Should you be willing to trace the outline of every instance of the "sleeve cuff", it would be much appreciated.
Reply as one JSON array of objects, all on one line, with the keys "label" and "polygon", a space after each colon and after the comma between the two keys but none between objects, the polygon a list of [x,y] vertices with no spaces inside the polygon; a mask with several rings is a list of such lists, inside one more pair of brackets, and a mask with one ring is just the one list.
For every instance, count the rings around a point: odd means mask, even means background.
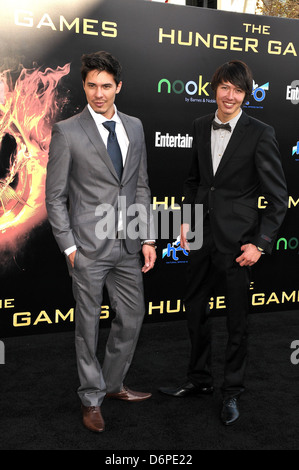
[{"label": "sleeve cuff", "polygon": [[64,251],[65,255],[68,256],[78,248],[74,245],[68,248]]}]

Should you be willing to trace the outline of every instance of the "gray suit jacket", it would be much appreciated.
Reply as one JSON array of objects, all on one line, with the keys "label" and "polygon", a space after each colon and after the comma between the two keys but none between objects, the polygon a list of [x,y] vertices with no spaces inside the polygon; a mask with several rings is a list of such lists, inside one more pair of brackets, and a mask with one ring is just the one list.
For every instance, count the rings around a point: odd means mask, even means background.
[{"label": "gray suit jacket", "polygon": [[[147,160],[143,128],[139,119],[118,112],[127,133],[129,141],[129,146],[121,182],[118,178],[109,155],[95,123],[87,107],[81,113],[58,123],[53,126],[47,170],[46,187],[46,204],[49,221],[52,227],[53,234],[62,252],[74,244],[88,257],[94,259],[100,256],[106,256],[111,251],[118,222],[118,208],[121,201],[125,232],[131,227],[131,236],[127,235],[125,240],[127,248],[130,253],[136,253],[141,249],[140,239],[151,238],[152,219],[150,208],[151,199],[147,171]],[[137,217],[135,212],[136,204],[140,210]],[[108,213],[114,217],[108,219]],[[135,229],[132,237],[132,225]]]}]

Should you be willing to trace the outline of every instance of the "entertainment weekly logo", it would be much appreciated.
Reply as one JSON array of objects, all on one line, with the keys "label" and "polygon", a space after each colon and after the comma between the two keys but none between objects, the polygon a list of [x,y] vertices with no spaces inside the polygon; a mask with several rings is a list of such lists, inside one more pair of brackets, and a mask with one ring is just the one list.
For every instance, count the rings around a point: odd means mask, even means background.
[{"label": "entertainment weekly logo", "polygon": [[286,100],[291,102],[293,105],[297,105],[299,102],[299,80],[295,80],[290,84],[292,85],[288,85],[286,91]]},{"label": "entertainment weekly logo", "polygon": [[158,148],[185,148],[189,149],[192,148],[193,137],[188,134],[189,133],[185,134],[184,135],[180,133],[175,135],[172,135],[167,132],[168,133],[164,133],[157,131],[155,133],[155,147]]}]

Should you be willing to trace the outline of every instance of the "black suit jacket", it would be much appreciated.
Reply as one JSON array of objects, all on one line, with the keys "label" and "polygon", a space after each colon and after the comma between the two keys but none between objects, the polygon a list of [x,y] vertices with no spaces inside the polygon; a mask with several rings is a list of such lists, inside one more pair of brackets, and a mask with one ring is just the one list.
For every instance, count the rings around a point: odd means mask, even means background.
[{"label": "black suit jacket", "polygon": [[[288,201],[287,189],[274,129],[242,112],[215,175],[213,175],[211,148],[211,126],[214,114],[209,115],[195,120],[193,126],[193,154],[190,172],[184,186],[184,204],[203,204],[204,215],[209,213],[211,227],[217,248],[223,253],[233,253],[239,250],[244,243],[252,243],[270,253],[278,231],[286,213]],[[266,208],[258,210],[258,196],[264,196],[267,202]]]}]

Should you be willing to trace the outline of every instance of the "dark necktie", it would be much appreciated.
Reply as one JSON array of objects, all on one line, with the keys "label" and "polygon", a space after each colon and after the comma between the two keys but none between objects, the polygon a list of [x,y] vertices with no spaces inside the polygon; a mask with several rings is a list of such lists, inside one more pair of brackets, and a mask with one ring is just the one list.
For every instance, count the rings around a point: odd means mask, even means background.
[{"label": "dark necktie", "polygon": [[226,123],[228,124],[220,124],[218,123],[214,120],[212,123],[214,131],[215,130],[222,129],[229,130],[227,131],[231,132],[231,128],[230,124]]},{"label": "dark necktie", "polygon": [[107,150],[110,156],[118,176],[120,180],[121,179],[123,168],[122,156],[121,152],[115,131],[115,127],[116,123],[113,121],[107,121],[103,123],[103,125],[109,132],[108,140],[107,145]]}]

